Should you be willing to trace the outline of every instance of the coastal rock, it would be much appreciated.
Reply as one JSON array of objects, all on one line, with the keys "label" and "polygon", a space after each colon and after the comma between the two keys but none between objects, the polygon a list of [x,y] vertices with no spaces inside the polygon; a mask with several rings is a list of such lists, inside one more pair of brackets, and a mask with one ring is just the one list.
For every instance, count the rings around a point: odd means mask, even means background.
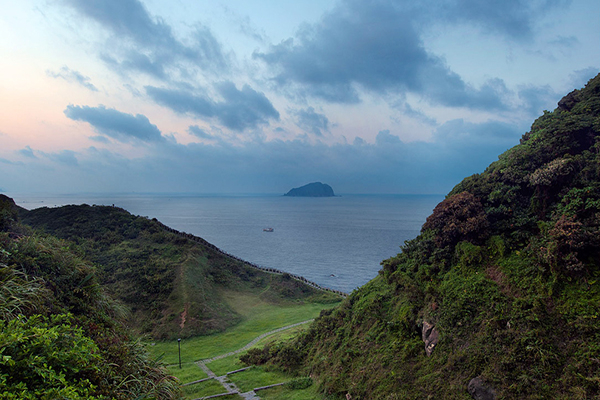
[{"label": "coastal rock", "polygon": [[496,400],[496,394],[495,390],[491,387],[485,384],[485,383],[480,377],[476,377],[471,380],[468,385],[467,389],[472,398],[476,400]]},{"label": "coastal rock", "polygon": [[425,344],[425,349],[427,356],[430,356],[432,353],[439,340],[439,333],[433,324],[431,324],[427,321],[423,321],[422,334],[422,339]]},{"label": "coastal rock", "polygon": [[287,192],[284,196],[299,197],[334,197],[335,195],[333,189],[329,185],[319,182],[315,182],[303,186],[298,188],[294,188]]}]

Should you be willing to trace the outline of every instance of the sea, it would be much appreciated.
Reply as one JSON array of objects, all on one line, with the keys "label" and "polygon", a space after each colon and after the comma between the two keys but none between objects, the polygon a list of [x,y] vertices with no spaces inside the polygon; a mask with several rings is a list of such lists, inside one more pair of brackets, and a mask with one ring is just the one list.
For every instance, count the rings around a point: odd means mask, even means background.
[{"label": "sea", "polygon": [[126,209],[132,214],[154,218],[177,230],[199,236],[230,254],[265,267],[274,268],[304,277],[325,287],[349,293],[377,276],[382,261],[398,254],[402,244],[418,235],[422,225],[438,203],[443,199],[443,195],[360,195],[344,194],[340,196],[323,198],[293,197],[272,194],[256,195],[129,194],[80,194],[76,195],[8,194],[19,205],[27,209],[43,207],[56,207],[69,204],[112,205]]}]

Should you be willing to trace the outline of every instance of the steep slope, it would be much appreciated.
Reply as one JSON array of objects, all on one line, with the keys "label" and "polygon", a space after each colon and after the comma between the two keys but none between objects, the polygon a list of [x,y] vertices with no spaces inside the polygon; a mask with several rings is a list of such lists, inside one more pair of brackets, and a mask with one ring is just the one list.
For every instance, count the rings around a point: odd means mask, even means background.
[{"label": "steep slope", "polygon": [[417,238],[404,244],[401,254],[383,262],[379,276],[351,294],[341,306],[322,315],[307,332],[285,346],[254,351],[244,358],[246,362],[269,362],[288,370],[312,376],[318,381],[323,392],[336,398],[369,399],[478,398],[543,399],[582,399],[600,397],[600,75],[590,81],[584,89],[574,91],[561,100],[557,109],[538,118],[518,145],[503,154],[482,173],[470,177],[458,184],[427,220]]},{"label": "steep slope", "polygon": [[240,318],[227,304],[222,295],[223,289],[260,292],[262,297],[276,303],[295,301],[336,302],[341,298],[337,295],[317,290],[310,286],[281,274],[267,273],[226,255],[201,239],[174,231],[155,220],[135,216],[122,209],[114,207],[81,205],[55,208],[41,208],[29,211],[21,210],[20,214],[23,222],[71,242],[73,250],[94,263],[98,269],[100,282],[112,296],[120,300],[132,310],[131,327],[142,333],[147,333],[156,338],[184,337],[221,331],[239,322]]},{"label": "steep slope", "polygon": [[174,378],[169,376],[159,362],[150,358],[145,349],[124,326],[125,314],[121,306],[109,297],[99,285],[95,268],[68,249],[69,243],[49,236],[33,234],[29,229],[18,224],[17,209],[12,200],[0,195],[0,399],[148,399],[152,398],[171,399],[180,398],[179,386]]}]

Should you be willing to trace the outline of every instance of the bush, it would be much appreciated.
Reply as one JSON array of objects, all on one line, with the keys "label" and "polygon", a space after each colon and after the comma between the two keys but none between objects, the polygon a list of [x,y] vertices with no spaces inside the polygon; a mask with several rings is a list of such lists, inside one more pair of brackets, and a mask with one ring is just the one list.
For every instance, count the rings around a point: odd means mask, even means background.
[{"label": "bush", "polygon": [[305,389],[309,387],[313,384],[313,382],[312,378],[308,377],[299,377],[301,378],[296,378],[286,383],[285,385],[288,389],[293,390],[300,390]]},{"label": "bush", "polygon": [[36,315],[28,319],[22,316],[6,323],[0,319],[0,387],[3,398],[36,399],[66,398],[73,399],[97,399],[94,395],[95,387],[91,382],[98,375],[100,358],[98,348],[92,340],[84,336],[82,329],[71,326],[71,317],[67,315],[57,315],[48,320],[42,316]]},{"label": "bush", "polygon": [[488,235],[489,224],[480,201],[469,192],[463,192],[454,195],[446,199],[436,206],[431,216],[428,217],[422,229],[424,231],[430,229],[435,232],[435,241],[438,246],[443,247],[456,245],[459,241],[467,241],[476,244],[480,244]]}]

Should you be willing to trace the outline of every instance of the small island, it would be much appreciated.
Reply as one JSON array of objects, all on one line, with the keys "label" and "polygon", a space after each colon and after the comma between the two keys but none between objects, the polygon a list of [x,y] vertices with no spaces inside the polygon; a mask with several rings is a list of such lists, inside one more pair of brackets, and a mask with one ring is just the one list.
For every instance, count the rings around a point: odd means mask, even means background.
[{"label": "small island", "polygon": [[301,187],[294,188],[287,192],[284,196],[299,197],[335,197],[334,191],[328,184],[324,184],[320,182],[313,182],[315,183],[310,183]]}]

